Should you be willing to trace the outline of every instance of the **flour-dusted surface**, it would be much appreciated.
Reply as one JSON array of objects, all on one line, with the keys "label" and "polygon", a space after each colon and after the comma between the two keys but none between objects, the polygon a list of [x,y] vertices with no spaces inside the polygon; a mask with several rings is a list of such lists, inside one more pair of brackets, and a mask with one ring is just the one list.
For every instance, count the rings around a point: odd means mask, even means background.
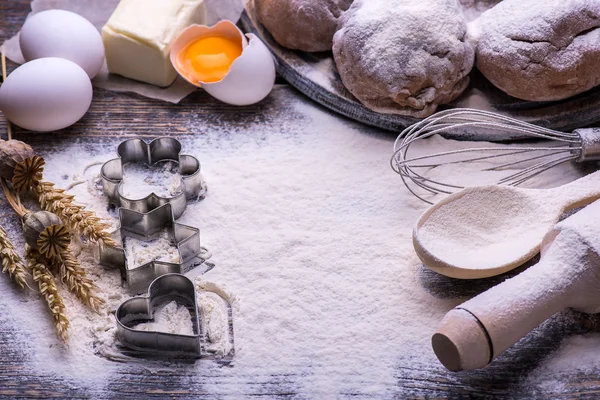
[{"label": "flour-dusted surface", "polygon": [[315,83],[329,90],[334,90],[334,86],[337,82],[336,69],[333,58],[327,57],[315,64],[307,64],[298,66],[298,69],[302,74]]},{"label": "flour-dusted surface", "polygon": [[[238,111],[240,119],[216,129],[205,121],[213,117],[196,113],[196,104],[175,111],[188,136],[182,136],[184,152],[199,157],[209,189],[205,200],[190,205],[180,222],[201,227],[202,243],[213,253],[214,268],[201,278],[227,288],[223,293],[236,298],[233,309],[236,353],[232,366],[224,368],[214,361],[200,361],[192,365],[170,364],[145,361],[115,363],[105,357],[115,358],[113,316],[95,317],[66,295],[72,324],[72,340],[68,351],[58,344],[41,300],[35,294],[22,294],[1,278],[0,324],[19,344],[15,351],[20,362],[38,378],[50,380],[90,397],[146,397],[146,388],[156,397],[164,397],[159,390],[190,398],[209,395],[220,398],[246,398],[250,396],[312,398],[410,397],[411,393],[431,393],[434,386],[439,396],[466,393],[498,393],[497,380],[526,365],[538,365],[537,378],[527,383],[529,369],[522,373],[523,382],[514,381],[511,391],[528,393],[552,377],[547,367],[531,360],[540,360],[540,350],[560,343],[568,318],[546,324],[525,342],[487,369],[470,374],[450,374],[439,365],[430,348],[429,340],[444,313],[473,293],[474,284],[441,279],[420,265],[410,243],[412,226],[426,206],[408,194],[388,165],[394,137],[331,116],[308,104],[291,90],[276,90],[260,113]],[[94,169],[83,172],[84,164],[113,158],[120,138],[105,138],[89,144],[62,135],[60,153],[44,152],[48,162],[47,177],[64,187],[84,177],[93,181]],[[127,297],[119,286],[119,272],[91,267],[112,309]],[[76,186],[72,192],[102,215],[115,218],[94,183]],[[566,167],[557,169],[553,177],[562,181],[577,178],[578,171]],[[18,225],[12,216],[1,220],[13,232],[18,232]],[[451,142],[437,140],[431,146],[452,146]],[[135,132],[133,125],[123,128],[126,135]],[[91,266],[91,253],[84,251],[83,255]],[[554,184],[550,178],[543,184]]]}]

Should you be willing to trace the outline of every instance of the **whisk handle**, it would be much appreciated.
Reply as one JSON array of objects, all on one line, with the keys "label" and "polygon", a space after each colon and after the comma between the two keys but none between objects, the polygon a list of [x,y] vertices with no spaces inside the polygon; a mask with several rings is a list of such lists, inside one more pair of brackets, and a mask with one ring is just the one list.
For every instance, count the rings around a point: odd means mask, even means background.
[{"label": "whisk handle", "polygon": [[579,152],[579,158],[575,161],[579,162],[590,161],[596,161],[600,160],[600,128],[581,128],[583,129],[578,129],[572,132],[578,135],[581,141],[581,149]]}]

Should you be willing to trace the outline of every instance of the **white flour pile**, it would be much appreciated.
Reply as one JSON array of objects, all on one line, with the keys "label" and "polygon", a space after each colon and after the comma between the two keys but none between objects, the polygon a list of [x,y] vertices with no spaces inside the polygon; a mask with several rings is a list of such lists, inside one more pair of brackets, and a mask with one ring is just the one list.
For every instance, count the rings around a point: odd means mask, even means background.
[{"label": "white flour pile", "polygon": [[[190,205],[179,222],[201,228],[201,243],[212,252],[215,265],[197,284],[205,288],[224,288],[216,292],[232,300],[235,332],[235,355],[232,367],[222,368],[211,362],[186,366],[186,385],[199,382],[195,375],[203,374],[202,389],[210,393],[236,398],[261,392],[262,384],[279,384],[278,389],[298,394],[300,398],[337,398],[343,395],[392,397],[404,365],[446,374],[431,350],[430,338],[444,314],[464,299],[440,299],[425,291],[419,277],[420,264],[410,243],[412,226],[427,206],[407,192],[388,164],[394,135],[376,133],[325,113],[307,103],[284,115],[257,115],[255,124],[242,124],[211,132],[194,116],[186,127],[192,136],[183,140],[183,152],[198,157],[209,189],[205,200]],[[100,393],[123,372],[169,368],[166,364],[112,363],[99,355],[114,356],[114,319],[92,315],[71,296],[64,296],[72,326],[69,349],[59,345],[41,299],[34,294],[20,294],[3,276],[0,282],[3,300],[0,304],[0,325],[18,332],[14,340],[24,341],[24,360],[43,375],[58,376],[93,393]],[[85,163],[113,158],[117,141],[103,148],[94,147],[91,155],[75,142],[70,146],[64,141],[59,153],[47,155],[47,178],[64,187],[82,178]],[[90,254],[86,250],[81,254],[112,308],[128,297],[120,287],[119,271],[106,271],[93,265]],[[227,327],[223,301],[213,295],[203,296],[203,309],[220,309],[204,321],[215,340]],[[115,217],[107,211],[106,202],[94,184],[76,186],[72,192],[103,216]],[[565,181],[579,176],[571,167],[559,167],[555,174]],[[437,138],[426,143],[429,148],[453,147],[452,143]],[[12,238],[20,237],[16,219],[8,218]],[[269,125],[263,124],[264,118],[276,119]],[[273,101],[282,100],[275,91]],[[223,354],[228,346],[221,342]]]},{"label": "white flour pile", "polygon": [[193,325],[190,313],[186,307],[173,301],[158,308],[154,313],[154,318],[152,322],[148,322],[137,324],[134,328],[138,330],[149,331],[164,332],[174,334],[194,335]]},{"label": "white flour pile", "polygon": [[177,164],[170,161],[165,161],[149,167],[148,165],[133,163],[125,163],[123,166],[123,179],[120,187],[120,191],[122,195],[130,199],[141,199],[153,193],[159,196],[164,197],[174,196],[182,191],[181,181],[181,177],[177,171]]},{"label": "white flour pile", "polygon": [[127,268],[132,269],[153,261],[160,261],[174,263],[180,263],[180,257],[177,248],[171,241],[167,234],[163,232],[159,238],[151,241],[144,241],[128,237],[124,238],[124,248],[126,256]]},{"label": "white flour pile", "polygon": [[198,293],[199,313],[202,320],[202,325],[208,337],[209,341],[206,350],[210,353],[222,355],[227,355],[234,350],[234,338],[230,336],[229,328],[231,324],[232,315],[233,311],[231,305],[237,308],[238,302],[234,294],[228,292],[222,287],[200,278],[196,280],[196,285]]}]

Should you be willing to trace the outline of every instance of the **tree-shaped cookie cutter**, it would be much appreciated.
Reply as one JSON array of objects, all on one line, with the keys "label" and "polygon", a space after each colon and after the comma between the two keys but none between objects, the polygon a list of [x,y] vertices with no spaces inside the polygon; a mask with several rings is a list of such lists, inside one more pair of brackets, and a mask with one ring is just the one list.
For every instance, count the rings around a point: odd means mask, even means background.
[{"label": "tree-shaped cookie cutter", "polygon": [[126,238],[134,238],[146,242],[152,241],[160,237],[164,232],[168,235],[170,240],[177,249],[179,262],[173,262],[153,260],[140,265],[129,266],[126,252],[123,246],[119,247],[112,247],[101,244],[99,248],[99,263],[107,267],[120,269],[123,278],[131,292],[138,292],[146,289],[153,280],[162,275],[170,273],[177,273],[184,274],[203,262],[209,257],[209,252],[201,246],[199,229],[175,222],[171,204],[167,203],[156,208],[147,213],[143,213],[122,208],[119,210],[121,225],[112,235],[116,242],[122,244]]},{"label": "tree-shaped cookie cutter", "polygon": [[[139,139],[130,139],[123,142],[118,146],[117,152],[119,157],[106,162],[102,167],[100,173],[103,186],[103,190],[109,201],[119,207],[145,213],[167,203],[171,204],[175,219],[179,218],[185,210],[187,205],[187,200],[198,199],[205,194],[206,188],[200,172],[200,162],[193,156],[180,154],[182,146],[178,140],[167,137],[160,137],[148,143]],[[140,163],[151,166],[164,161],[171,161],[178,164],[178,171],[181,176],[181,190],[173,196],[160,196],[153,193],[141,199],[130,199],[122,194],[123,170],[123,165],[127,163]]]}]

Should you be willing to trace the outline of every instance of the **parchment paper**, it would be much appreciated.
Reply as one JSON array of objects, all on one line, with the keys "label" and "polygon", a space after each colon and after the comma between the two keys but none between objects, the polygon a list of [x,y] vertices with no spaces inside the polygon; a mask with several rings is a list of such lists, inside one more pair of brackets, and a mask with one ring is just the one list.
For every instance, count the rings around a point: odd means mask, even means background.
[{"label": "parchment paper", "polygon": [[[106,64],[92,82],[93,86],[117,92],[133,92],[146,97],[158,99],[174,103],[178,102],[197,88],[178,77],[172,85],[166,88],[162,88],[128,79],[114,74],[109,74]],[[34,15],[35,13],[51,9],[62,9],[74,12],[89,20],[99,31],[106,22],[119,2],[119,0],[33,0],[31,4],[32,10],[28,16]],[[207,24],[212,25],[223,19],[227,19],[235,23],[238,21],[244,6],[242,0],[205,0],[207,11]],[[12,61],[20,64],[24,63],[17,34],[5,42],[0,49]]]}]

